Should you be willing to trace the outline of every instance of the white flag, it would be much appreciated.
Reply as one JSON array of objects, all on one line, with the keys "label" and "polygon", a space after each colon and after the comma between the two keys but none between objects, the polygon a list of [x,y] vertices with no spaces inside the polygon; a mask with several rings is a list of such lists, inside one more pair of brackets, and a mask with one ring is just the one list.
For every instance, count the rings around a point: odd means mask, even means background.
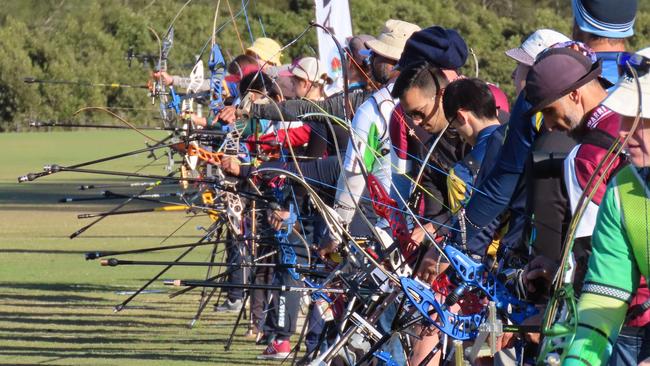
[{"label": "white flag", "polygon": [[[315,0],[316,10],[316,21],[328,29],[337,39],[343,47],[345,47],[347,38],[352,37],[352,28],[348,0]],[[334,80],[334,84],[326,91],[329,96],[334,91],[341,90],[343,82],[342,77],[342,65],[339,52],[330,36],[321,29],[318,29],[318,38],[319,58],[322,64],[327,68],[329,76]]]}]

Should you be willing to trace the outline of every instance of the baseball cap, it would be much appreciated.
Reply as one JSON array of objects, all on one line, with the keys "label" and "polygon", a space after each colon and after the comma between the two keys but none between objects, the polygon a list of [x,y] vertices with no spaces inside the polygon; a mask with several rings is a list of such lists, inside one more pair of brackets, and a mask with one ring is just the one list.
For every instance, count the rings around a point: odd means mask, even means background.
[{"label": "baseball cap", "polygon": [[557,43],[571,41],[568,37],[561,33],[550,29],[539,29],[530,35],[519,47],[511,49],[505,52],[507,56],[527,66],[532,66],[538,54],[547,48]]},{"label": "baseball cap", "polygon": [[347,49],[356,63],[362,65],[367,58],[369,50],[365,43],[376,38],[365,34],[355,36],[347,38]]},{"label": "baseball cap", "polygon": [[[631,117],[635,117],[638,111],[639,89],[634,78],[625,75],[620,77],[617,83],[602,104],[608,108],[621,115]],[[650,47],[641,50],[632,55],[628,62],[637,72],[640,87],[642,108],[641,115],[642,118],[650,118]]]},{"label": "baseball cap", "polygon": [[402,52],[407,41],[412,34],[420,29],[420,27],[414,24],[399,20],[389,19],[385,23],[382,31],[377,38],[365,42],[365,45],[373,52],[381,56],[394,60],[398,60]]},{"label": "baseball cap", "polygon": [[420,62],[425,61],[434,66],[444,69],[450,69],[454,70],[458,69],[464,65],[469,54],[467,44],[457,31],[437,26],[433,26],[414,33],[407,41],[398,63],[397,67],[401,69],[406,67],[410,64],[414,64]]},{"label": "baseball cap", "polygon": [[246,49],[246,54],[252,54],[259,57],[262,60],[271,64],[276,65],[281,65],[281,47],[279,43],[274,40],[269,38],[262,37],[256,39],[252,45]]},{"label": "baseball cap", "polygon": [[496,85],[491,83],[486,83],[491,92],[495,100],[496,107],[500,110],[506,112],[510,112],[509,102],[506,94]]},{"label": "baseball cap", "polygon": [[295,76],[308,81],[319,84],[331,84],[332,80],[328,75],[327,71],[319,60],[314,57],[304,57],[291,64],[286,71],[282,71],[278,74],[281,76]]},{"label": "baseball cap", "polygon": [[572,0],[572,5],[575,24],[584,32],[607,38],[624,38],[631,37],[634,33],[633,27],[637,10],[637,0]]},{"label": "baseball cap", "polygon": [[581,87],[591,81],[599,77],[602,70],[602,59],[593,63],[589,57],[571,48],[555,48],[546,51],[540,55],[527,75],[525,90],[527,100],[533,105],[529,113],[533,114],[539,111],[556,100]]},{"label": "baseball cap", "polygon": [[259,66],[257,65],[245,65],[240,71],[239,73],[235,74],[231,74],[226,76],[225,79],[227,82],[238,83],[242,80],[241,79],[251,73],[260,71],[259,70]]}]

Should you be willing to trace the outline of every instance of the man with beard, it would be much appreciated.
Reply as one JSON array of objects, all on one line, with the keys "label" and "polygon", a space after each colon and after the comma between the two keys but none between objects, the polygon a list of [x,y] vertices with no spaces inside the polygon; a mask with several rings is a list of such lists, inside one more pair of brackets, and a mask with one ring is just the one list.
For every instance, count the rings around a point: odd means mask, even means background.
[{"label": "man with beard", "polygon": [[[594,184],[604,175],[603,183],[607,183],[626,163],[624,156],[610,156],[604,164],[599,164],[606,158],[608,150],[614,143],[619,130],[621,119],[619,115],[602,102],[608,94],[598,76],[601,72],[601,59],[594,63],[595,57],[590,58],[570,48],[559,48],[547,51],[539,57],[527,78],[526,93],[529,102],[533,105],[531,112],[540,111],[544,117],[544,122],[548,129],[568,131],[575,137],[579,144],[570,152],[564,163],[564,179],[572,212],[575,213],[580,198],[594,189]],[[574,281],[577,291],[594,292],[592,283],[588,281],[583,284],[591,251],[591,237],[596,225],[598,211],[606,191],[606,185],[602,183],[595,188],[595,193],[580,219],[573,252],[577,266]],[[641,326],[647,323],[650,316],[641,311],[628,316],[628,321],[614,347],[612,360],[614,364],[636,365],[639,350]],[[649,292],[642,277],[642,285],[636,295],[631,298],[632,304],[641,305],[648,299]],[[529,266],[529,270],[542,267],[543,260],[536,258]],[[562,78],[557,77],[557,69],[563,70]],[[547,269],[548,274],[552,273],[552,266]]]},{"label": "man with beard", "polygon": [[[649,132],[650,112],[647,108],[650,102],[650,48],[646,48],[636,53],[625,65],[634,68],[639,78],[637,82],[632,74],[622,77],[602,105],[623,117],[619,134],[620,139],[629,138],[626,148],[632,164],[625,167],[612,179],[602,199],[593,235],[593,251],[581,296],[577,306],[578,324],[577,330],[564,361],[563,365],[591,365],[612,364],[650,365],[649,351],[650,330],[646,323],[645,332],[640,332],[635,349],[636,353],[625,359],[615,357],[616,347],[623,332],[620,327],[635,306],[631,301],[634,292],[646,286],[640,285],[640,276],[648,276],[650,266],[648,228],[648,168],[650,164],[650,136]],[[636,117],[641,118],[635,127]]]}]

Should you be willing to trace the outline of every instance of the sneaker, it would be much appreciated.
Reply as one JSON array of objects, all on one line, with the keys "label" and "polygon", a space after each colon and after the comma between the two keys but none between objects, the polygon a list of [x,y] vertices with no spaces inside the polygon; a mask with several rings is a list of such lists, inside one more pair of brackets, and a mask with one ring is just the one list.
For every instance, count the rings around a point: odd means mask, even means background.
[{"label": "sneaker", "polygon": [[267,345],[267,346],[271,344],[275,341],[275,334],[268,334],[261,332],[260,333],[260,334],[256,341],[256,345]]},{"label": "sneaker", "polygon": [[243,302],[240,298],[234,301],[229,300],[231,299],[226,299],[222,305],[217,305],[215,304],[214,310],[217,312],[236,312],[240,311],[243,306]]},{"label": "sneaker", "polygon": [[262,354],[257,356],[257,359],[262,360],[282,360],[288,357],[291,351],[289,340],[283,340],[279,341],[275,339],[263,352]]}]

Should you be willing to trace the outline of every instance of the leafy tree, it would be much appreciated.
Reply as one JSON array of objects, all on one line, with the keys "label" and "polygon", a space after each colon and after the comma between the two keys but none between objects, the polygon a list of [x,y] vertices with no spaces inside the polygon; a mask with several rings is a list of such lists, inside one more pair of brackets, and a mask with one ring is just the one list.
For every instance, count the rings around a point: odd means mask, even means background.
[{"label": "leafy tree", "polygon": [[[163,37],[174,15],[175,42],[169,57],[169,72],[188,75],[198,55],[207,63],[209,48],[201,52],[212,33],[216,1],[195,0],[184,7],[186,0],[24,0],[6,2],[0,9],[0,74],[0,131],[24,130],[29,118],[114,123],[108,115],[95,112],[73,114],[81,108],[89,106],[107,106],[137,124],[160,124],[154,118],[159,114],[145,90],[96,88],[67,85],[35,85],[23,83],[23,78],[29,76],[46,80],[73,80],[106,83],[144,84],[151,70],[148,64],[143,65],[134,60],[130,68],[125,56],[129,49],[138,54],[158,55],[159,45],[156,36]],[[354,32],[378,35],[386,18],[407,20],[424,27],[436,24],[457,29],[475,53],[477,62],[472,57],[462,72],[473,76],[477,64],[480,78],[497,83],[512,96],[510,75],[515,63],[502,52],[518,45],[529,33],[540,28],[552,28],[569,35],[572,25],[571,2],[554,0],[468,0],[461,2],[449,0],[389,0],[379,3],[375,0],[349,0]],[[227,59],[232,59],[251,43],[251,38],[270,36],[285,45],[303,31],[314,17],[313,0],[223,0],[219,10],[217,39]],[[650,5],[641,1],[635,29],[636,36],[629,40],[629,48],[633,50],[649,45],[650,37]],[[283,62],[289,62],[296,57],[315,54],[317,47],[315,31],[311,30],[283,53]],[[248,23],[242,10],[245,4]]]}]

